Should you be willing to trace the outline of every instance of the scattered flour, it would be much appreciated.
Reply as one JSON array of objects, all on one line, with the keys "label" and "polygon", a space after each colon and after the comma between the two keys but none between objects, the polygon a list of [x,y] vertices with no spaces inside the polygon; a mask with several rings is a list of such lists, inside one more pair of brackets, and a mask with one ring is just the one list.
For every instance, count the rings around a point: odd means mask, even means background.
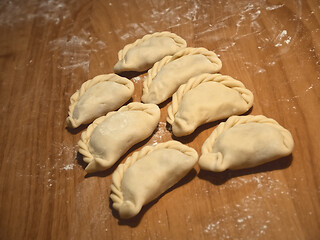
[{"label": "scattered flour", "polygon": [[73,164],[69,164],[63,167],[62,169],[67,171],[68,170],[72,170],[74,168],[75,164],[71,163]]},{"label": "scattered flour", "polygon": [[85,73],[88,73],[89,69],[90,54],[93,52],[97,52],[108,47],[104,42],[95,38],[91,37],[89,32],[83,28],[78,35],[66,36],[59,38],[53,40],[49,42],[50,51],[58,53],[56,55],[63,57],[63,60],[58,67],[63,70],[67,70],[72,71],[77,68],[82,68]]},{"label": "scattered flour", "polygon": [[249,69],[254,71],[254,74],[261,74],[266,72],[266,69],[261,66],[258,65],[258,64],[245,61],[244,64],[248,70],[249,70]]},{"label": "scattered flour", "polygon": [[141,81],[143,79],[139,76],[132,78],[132,81],[135,83],[137,83]]},{"label": "scattered flour", "polygon": [[281,4],[277,5],[267,6],[265,9],[268,11],[272,11],[277,9],[280,8],[284,7],[284,4]]},{"label": "scattered flour", "polygon": [[242,218],[238,219],[237,220],[238,223],[241,223],[245,220]]},{"label": "scattered flour", "polygon": [[307,92],[311,90],[314,86],[312,83],[305,91]]},{"label": "scattered flour", "polygon": [[219,225],[220,221],[215,222],[217,223],[212,223],[207,226],[204,231],[206,233],[210,233],[208,232],[215,230],[213,229],[218,229],[219,227]]},{"label": "scattered flour", "polygon": [[287,30],[283,30],[278,36],[277,38],[280,40],[287,35]]},{"label": "scattered flour", "polygon": [[[205,225],[203,230],[205,234],[209,234],[212,238],[231,239],[258,239],[267,234],[267,231],[270,225],[279,225],[279,229],[281,226],[281,221],[280,216],[286,212],[286,209],[279,208],[277,204],[274,204],[274,211],[265,211],[264,205],[269,201],[276,198],[295,198],[296,194],[294,190],[289,192],[288,187],[278,179],[270,177],[267,173],[259,173],[259,175],[238,177],[230,180],[219,186],[219,191],[223,191],[225,189],[237,191],[241,191],[241,187],[249,186],[254,189],[254,190],[235,202],[221,205],[216,207],[215,212],[215,218],[220,220],[214,220]],[[230,225],[232,225],[235,231],[228,231]],[[254,224],[255,228],[251,228]],[[298,179],[292,179],[295,181]]]},{"label": "scattered flour", "polygon": [[283,41],[287,44],[289,44],[291,40],[291,36],[287,36],[289,37],[285,40]]},{"label": "scattered flour", "polygon": [[287,46],[291,41],[292,37],[288,35],[288,34],[287,30],[282,30],[275,38],[273,41],[274,42],[274,46],[276,47],[280,47],[284,45],[284,42]]},{"label": "scattered flour", "polygon": [[53,182],[54,180],[50,178],[51,179],[48,179],[47,183],[47,187],[50,188],[53,186]]},{"label": "scattered flour", "polygon": [[166,126],[166,122],[159,122],[157,131],[156,132],[153,136],[151,140],[152,145],[155,145],[164,141],[163,138],[166,134],[170,134],[171,133],[167,130]]},{"label": "scattered flour", "polygon": [[0,9],[2,9],[0,16],[0,25],[4,25],[13,27],[18,24],[23,23],[30,21],[38,20],[36,24],[44,25],[48,24],[53,23],[57,25],[62,21],[70,17],[71,13],[69,7],[73,5],[74,1],[69,1],[67,5],[64,0],[52,0],[42,1],[39,5],[39,1],[32,0],[28,1],[28,7],[26,7],[17,0],[13,0],[9,1],[4,1],[0,2]]}]

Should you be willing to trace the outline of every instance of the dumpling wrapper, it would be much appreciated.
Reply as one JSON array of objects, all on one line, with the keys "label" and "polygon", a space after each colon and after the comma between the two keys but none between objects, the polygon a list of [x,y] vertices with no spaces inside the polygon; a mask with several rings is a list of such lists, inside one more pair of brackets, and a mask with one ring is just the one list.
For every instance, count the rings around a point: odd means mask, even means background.
[{"label": "dumpling wrapper", "polygon": [[69,115],[66,120],[67,126],[74,128],[78,127],[82,124],[86,124],[91,122],[97,118],[104,115],[109,112],[117,109],[120,107],[130,99],[134,91],[134,86],[132,82],[127,78],[121,77],[115,74],[106,74],[104,75],[99,75],[90,80],[83,83],[80,89],[75,92],[70,98]]},{"label": "dumpling wrapper", "polygon": [[274,120],[261,115],[253,116],[231,116],[226,122],[220,123],[210,136],[204,143],[202,147],[202,154],[199,160],[199,164],[201,169],[217,172],[220,172],[229,169],[233,170],[253,167],[290,155],[293,150],[294,144],[292,136],[290,132],[281,126]]},{"label": "dumpling wrapper", "polygon": [[187,46],[187,44],[185,40],[173,33],[167,32],[159,32],[155,33],[146,35],[142,38],[135,41],[134,43],[126,45],[123,49],[119,51],[118,56],[119,61],[115,64],[114,69],[115,73],[118,73],[126,71],[135,71],[140,72],[145,71],[151,68],[154,64],[156,62],[160,60],[166,56],[175,54],[178,51]]},{"label": "dumpling wrapper", "polygon": [[81,136],[81,140],[78,142],[79,148],[79,152],[84,156],[83,160],[88,163],[87,167],[85,169],[88,173],[106,170],[110,167],[124,154],[134,145],[150,136],[156,128],[160,118],[160,110],[158,106],[153,104],[146,104],[134,102],[120,108],[118,111],[108,113],[108,114],[95,120]]},{"label": "dumpling wrapper", "polygon": [[175,141],[170,141],[158,144],[155,146],[148,146],[137,152],[127,159],[124,164],[120,164],[113,174],[112,177],[111,193],[110,197],[113,201],[113,208],[119,212],[121,218],[130,218],[138,214],[143,206],[155,199],[185,176],[194,166],[198,159],[198,154],[194,149]]},{"label": "dumpling wrapper", "polygon": [[176,93],[172,96],[172,103],[168,108],[168,113],[167,122],[172,125],[173,134],[178,137],[190,134],[198,127],[203,124],[214,121],[227,118],[233,115],[239,115],[247,112],[252,107],[254,98],[252,92],[246,88],[240,81],[236,80],[229,76],[218,74],[203,74],[190,79],[186,84],[180,86]]},{"label": "dumpling wrapper", "polygon": [[187,82],[192,77],[205,73],[215,73],[221,70],[222,64],[220,60],[215,53],[204,48],[186,48],[181,50],[172,56],[168,56],[156,63],[154,65],[148,72],[147,80],[144,81],[143,86],[143,94],[141,100],[145,103],[150,103],[159,104],[171,97],[174,92],[179,88],[179,86]]}]

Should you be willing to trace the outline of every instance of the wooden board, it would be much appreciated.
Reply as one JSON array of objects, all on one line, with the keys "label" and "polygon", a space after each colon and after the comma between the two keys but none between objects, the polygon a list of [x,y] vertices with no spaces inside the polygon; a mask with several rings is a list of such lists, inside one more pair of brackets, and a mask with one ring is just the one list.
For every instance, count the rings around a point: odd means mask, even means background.
[{"label": "wooden board", "polygon": [[[320,233],[320,136],[319,132],[320,112],[320,69],[319,65],[320,41],[320,6],[318,1],[239,0],[217,1],[156,1],[56,0],[42,1],[38,0],[22,1],[15,0],[0,2],[0,65],[1,69],[0,92],[0,239],[11,239],[319,239]],[[65,130],[65,124],[70,96],[87,80],[99,74],[110,73],[117,60],[117,52],[124,46],[149,33],[166,30],[172,31],[184,38],[191,47],[205,47],[218,53],[224,65],[221,72],[240,80],[255,94],[254,106],[250,114],[263,114],[276,120],[291,132],[295,141],[295,147],[292,156],[252,169],[237,171],[229,171],[217,174],[200,171],[198,166],[176,186],[158,199],[145,207],[136,218],[120,222],[112,208],[109,197],[112,172],[119,163],[108,171],[87,177],[81,157],[77,152],[77,143],[84,128],[72,131]],[[141,144],[131,149],[121,161],[143,146],[166,141],[173,138],[165,126],[167,108],[170,102],[161,105],[161,121],[156,133]],[[200,147],[218,123],[211,123],[199,128],[191,136],[178,139],[200,152]],[[140,101],[143,81],[146,73],[132,78],[136,88],[132,101]]]}]

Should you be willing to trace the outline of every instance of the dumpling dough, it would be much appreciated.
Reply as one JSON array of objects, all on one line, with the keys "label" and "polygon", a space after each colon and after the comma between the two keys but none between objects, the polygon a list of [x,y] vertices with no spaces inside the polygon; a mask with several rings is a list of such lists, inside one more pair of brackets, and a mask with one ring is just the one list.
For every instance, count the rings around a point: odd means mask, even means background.
[{"label": "dumpling dough", "polygon": [[226,118],[232,115],[239,115],[244,113],[252,107],[253,103],[253,95],[251,91],[245,88],[243,84],[229,76],[218,74],[203,74],[190,79],[186,84],[180,86],[178,90],[172,97],[172,103],[168,108],[168,115],[167,120],[172,126],[173,134],[178,137],[190,134],[199,126],[206,123]]},{"label": "dumpling dough", "polygon": [[66,120],[67,126],[74,128],[78,127],[82,124],[86,124],[91,122],[98,117],[102,116],[109,112],[117,109],[120,107],[130,99],[134,91],[134,86],[132,82],[127,78],[121,77],[115,74],[106,74],[104,75],[99,75],[90,80],[83,83],[80,89],[75,92],[70,98],[69,115]]},{"label": "dumpling dough", "polygon": [[165,56],[172,55],[183,48],[184,48],[188,45],[185,40],[173,33],[167,32],[157,32],[157,33],[145,35],[143,38],[137,40],[132,44],[126,45],[123,49],[119,51],[118,56],[119,60],[114,67],[114,72],[119,73],[125,71],[134,71],[141,72],[147,70],[152,67],[154,63],[160,60]]},{"label": "dumpling dough", "polygon": [[84,156],[83,160],[88,163],[88,164],[85,170],[89,173],[93,172],[102,171],[110,167],[125,153],[135,144],[145,139],[153,133],[160,119],[160,110],[158,106],[153,104],[146,104],[135,102],[133,102],[121,108],[115,112],[111,112],[106,115],[95,120],[81,136],[81,139],[78,144],[79,146],[79,152]]},{"label": "dumpling dough", "polygon": [[215,53],[204,48],[186,48],[181,50],[173,56],[167,56],[157,63],[149,70],[147,80],[143,84],[143,89],[142,102],[159,104],[170,98],[175,91],[179,88],[179,86],[187,82],[190,78],[203,73],[215,73],[221,70],[222,64],[220,60]]},{"label": "dumpling dough", "polygon": [[120,164],[113,174],[112,177],[113,182],[111,186],[111,198],[113,201],[113,208],[119,212],[121,218],[130,218],[138,214],[143,206],[155,199],[185,176],[193,167],[197,161],[198,155],[194,149],[175,141],[170,141],[158,144],[155,146],[150,146],[144,147],[141,151],[135,152],[132,156],[128,158],[124,164]]},{"label": "dumpling dough", "polygon": [[202,154],[199,161],[201,169],[217,172],[220,172],[229,169],[233,170],[254,167],[291,154],[294,146],[293,139],[290,132],[281,126],[274,120],[261,115],[257,116],[232,116],[225,122],[219,124],[202,146]]}]

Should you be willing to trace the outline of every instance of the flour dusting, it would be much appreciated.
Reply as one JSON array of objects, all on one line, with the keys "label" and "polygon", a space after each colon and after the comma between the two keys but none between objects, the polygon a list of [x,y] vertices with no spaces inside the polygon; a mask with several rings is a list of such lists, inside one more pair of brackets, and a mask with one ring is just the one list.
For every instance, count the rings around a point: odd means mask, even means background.
[{"label": "flour dusting", "polygon": [[284,7],[284,4],[281,4],[277,5],[267,6],[265,9],[268,11],[272,11],[277,9],[280,8]]},{"label": "flour dusting", "polygon": [[68,170],[73,170],[73,169],[75,165],[76,164],[71,163],[73,164],[69,164],[63,167],[62,169],[67,171]]},{"label": "flour dusting", "polygon": [[167,130],[166,126],[166,122],[159,122],[157,131],[156,132],[153,136],[151,140],[151,144],[153,145],[157,145],[159,143],[163,142],[163,137],[168,134],[169,134],[171,133]]},{"label": "flour dusting", "polygon": [[266,69],[261,66],[260,65],[245,61],[244,64],[248,70],[250,70],[254,71],[254,74],[262,74],[266,72]]},{"label": "flour dusting", "polygon": [[305,91],[307,92],[311,90],[314,86],[312,83]]},{"label": "flour dusting", "polygon": [[50,0],[42,1],[39,5],[39,1],[32,0],[28,1],[28,6],[27,8],[17,0],[10,1],[3,1],[0,3],[0,7],[2,10],[0,16],[0,25],[5,25],[13,27],[18,24],[27,22],[37,20],[37,24],[44,25],[51,23],[58,24],[62,21],[70,17],[71,14],[68,6],[74,4],[71,2],[67,5],[65,1],[59,0]]},{"label": "flour dusting", "polygon": [[141,81],[143,79],[139,76],[132,78],[132,81],[135,83],[137,83]]},{"label": "flour dusting", "polygon": [[[222,192],[225,190],[232,191],[242,191],[243,187],[248,187],[254,190],[233,202],[216,206],[215,213],[215,219],[206,224],[203,230],[204,233],[210,235],[214,238],[219,237],[223,239],[257,239],[267,234],[270,225],[279,227],[274,231],[281,231],[281,214],[284,214],[287,210],[278,206],[274,199],[289,198],[294,199],[297,193],[295,188],[288,188],[288,186],[278,179],[271,177],[266,173],[260,173],[259,175],[238,177],[230,180],[219,186],[219,191]],[[266,202],[273,202],[274,206],[274,211],[268,211],[264,212]],[[235,231],[228,232],[229,226],[232,225]],[[295,177],[294,181],[298,181]],[[251,228],[254,224],[255,228]]]},{"label": "flour dusting", "polygon": [[59,69],[73,71],[74,69],[81,68],[85,73],[89,73],[90,55],[93,52],[97,52],[103,50],[107,48],[107,44],[100,40],[96,38],[90,36],[90,32],[84,29],[82,29],[78,35],[66,36],[59,38],[53,40],[49,42],[50,51],[55,52],[63,58],[58,67]]},{"label": "flour dusting", "polygon": [[288,35],[288,34],[287,30],[282,30],[275,38],[273,41],[275,43],[274,46],[276,47],[280,47],[284,45],[284,42],[287,46],[291,41],[292,37]]}]

